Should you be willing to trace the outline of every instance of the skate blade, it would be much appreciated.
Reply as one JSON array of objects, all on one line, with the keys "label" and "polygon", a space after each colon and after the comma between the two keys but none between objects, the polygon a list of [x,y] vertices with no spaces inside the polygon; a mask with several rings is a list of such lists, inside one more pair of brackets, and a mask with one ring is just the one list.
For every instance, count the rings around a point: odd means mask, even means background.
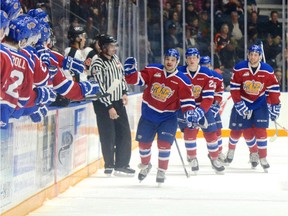
[{"label": "skate blade", "polygon": [[197,176],[198,172],[199,171],[191,171],[190,176],[189,174],[189,178],[191,176]]},{"label": "skate blade", "polygon": [[121,177],[134,177],[135,175],[135,173],[125,173],[117,171],[114,171],[114,176]]},{"label": "skate blade", "polygon": [[264,169],[264,173],[268,173],[268,169]]}]

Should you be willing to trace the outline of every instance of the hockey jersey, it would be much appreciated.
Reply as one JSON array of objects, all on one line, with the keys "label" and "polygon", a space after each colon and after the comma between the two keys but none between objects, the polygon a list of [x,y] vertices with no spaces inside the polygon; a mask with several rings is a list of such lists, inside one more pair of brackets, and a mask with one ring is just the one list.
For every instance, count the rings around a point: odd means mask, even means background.
[{"label": "hockey jersey", "polygon": [[266,92],[271,104],[280,104],[280,87],[278,82],[274,74],[273,68],[269,65],[263,62],[260,62],[255,72],[254,73],[248,61],[247,60],[239,63],[235,65],[230,83],[230,89],[232,98],[235,104],[240,101],[243,100],[248,107],[253,110],[258,108],[264,104],[266,104],[266,100],[265,93]]},{"label": "hockey jersey", "polygon": [[13,69],[14,71],[13,60],[13,59],[10,52],[8,48],[4,46],[0,43],[0,55],[1,83],[1,92],[0,90],[1,103],[5,103],[6,104],[10,107],[14,109],[16,108],[19,96],[18,92],[17,90],[18,86],[15,79]]},{"label": "hockey jersey", "polygon": [[46,85],[49,78],[49,73],[48,69],[44,63],[40,60],[37,54],[37,52],[35,48],[31,46],[28,46],[21,50],[28,58],[30,58],[33,64],[34,68],[34,85],[37,86],[44,86]]},{"label": "hockey jersey", "polygon": [[34,78],[33,64],[31,60],[25,55],[21,52],[19,51],[15,48],[5,43],[4,46],[6,46],[9,50],[11,54],[13,61],[14,69],[11,73],[11,78],[12,76],[14,80],[17,85],[17,88],[12,91],[19,95],[16,109],[24,107],[28,102],[33,91],[33,76]]},{"label": "hockey jersey", "polygon": [[192,84],[192,89],[195,100],[197,106],[199,106],[205,110],[206,113],[210,108],[213,102],[215,89],[214,78],[210,69],[206,67],[202,66],[198,66],[198,68],[195,72],[191,72],[189,71],[187,66],[181,66],[177,68],[188,77]]},{"label": "hockey jersey", "polygon": [[151,64],[144,69],[139,72],[134,73],[126,76],[127,83],[137,85],[143,86],[147,85],[143,93],[142,112],[142,117],[153,122],[160,122],[172,116],[172,115],[176,115],[176,111],[181,108],[183,113],[187,111],[195,108],[195,101],[191,90],[192,90],[191,82],[189,80],[185,75],[177,70],[172,73],[167,73],[165,70],[163,65],[157,64]]},{"label": "hockey jersey", "polygon": [[213,103],[218,103],[219,105],[222,101],[222,98],[224,90],[224,86],[223,79],[222,75],[221,75],[215,71],[211,69],[215,85],[215,88],[214,99]]}]

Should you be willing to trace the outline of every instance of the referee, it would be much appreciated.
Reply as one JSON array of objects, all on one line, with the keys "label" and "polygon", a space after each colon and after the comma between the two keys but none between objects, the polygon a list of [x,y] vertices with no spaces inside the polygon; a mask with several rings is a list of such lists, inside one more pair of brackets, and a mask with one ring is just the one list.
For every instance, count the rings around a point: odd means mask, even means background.
[{"label": "referee", "polygon": [[129,90],[123,74],[123,67],[117,55],[115,54],[117,49],[117,42],[111,35],[99,35],[98,43],[101,50],[98,58],[94,60],[91,64],[90,70],[91,74],[99,84],[99,86],[101,93],[105,94],[107,90],[111,85],[115,79],[121,80],[121,84],[114,90],[110,96],[105,97],[93,102],[94,110],[96,114],[102,152],[104,158],[105,168],[104,174],[112,175],[113,170],[115,170],[114,175],[120,174],[128,174],[133,176],[135,174],[135,170],[131,169],[129,166],[131,155],[131,133],[125,106],[128,101],[127,91]]}]

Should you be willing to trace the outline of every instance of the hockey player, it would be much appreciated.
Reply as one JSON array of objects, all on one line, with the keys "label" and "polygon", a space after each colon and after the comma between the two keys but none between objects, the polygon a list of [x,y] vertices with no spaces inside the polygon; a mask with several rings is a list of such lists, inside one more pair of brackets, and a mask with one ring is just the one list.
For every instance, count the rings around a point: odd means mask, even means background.
[{"label": "hockey player", "polygon": [[[9,118],[16,107],[18,99],[18,97],[14,96],[15,92],[13,92],[17,87],[17,86],[14,81],[12,76],[11,73],[13,69],[13,60],[10,51],[4,46],[0,43],[0,63],[1,80],[0,103],[0,112],[1,110],[0,119],[0,123],[1,129],[5,129],[9,126],[8,125]],[[4,37],[8,34],[9,30],[8,25],[9,23],[8,16],[5,11],[0,10],[0,42],[1,42]]]},{"label": "hockey player", "polygon": [[224,90],[223,78],[221,74],[217,73],[213,68],[211,64],[211,60],[209,56],[202,56],[200,59],[200,65],[203,66],[208,67],[212,72],[213,77],[214,79],[215,87],[214,100],[212,105],[210,109],[213,112],[217,127],[218,144],[219,154],[219,159],[223,164],[225,160],[225,156],[222,152],[223,147],[222,146],[222,122],[219,111],[220,111],[220,106],[222,102],[222,97]]},{"label": "hockey player", "polygon": [[[165,173],[168,167],[171,146],[174,141],[177,128],[177,111],[180,107],[184,113],[191,114],[195,107],[195,103],[193,95],[191,91],[191,83],[188,78],[177,70],[177,66],[180,60],[180,55],[178,51],[174,49],[170,49],[165,52],[164,65],[158,64],[149,65],[139,72],[137,70],[137,66],[136,59],[132,57],[127,58],[124,64],[125,74],[126,79],[129,84],[144,86],[147,86],[143,92],[142,113],[138,126],[136,137],[136,139],[139,143],[139,151],[141,160],[141,164],[139,164],[140,171],[137,178],[141,181],[145,179],[152,167],[150,162],[151,156],[151,146],[156,134],[157,134],[158,158],[158,170],[156,180],[159,183],[163,183],[165,179]],[[188,123],[192,124],[191,117]]]},{"label": "hockey player", "polygon": [[[209,154],[208,155],[210,159],[213,169],[215,169],[216,173],[220,173],[225,170],[225,169],[218,157],[219,157],[219,152],[217,140],[218,140],[217,131],[217,127],[215,121],[214,114],[210,108],[213,105],[215,88],[214,79],[211,71],[209,68],[200,66],[199,64],[200,60],[200,54],[197,48],[188,48],[185,54],[186,56],[186,66],[182,66],[178,67],[179,71],[183,72],[190,80],[192,84],[192,89],[196,104],[197,107],[191,118],[195,118],[199,123],[203,125],[205,118],[208,122],[208,128],[202,128],[203,133],[206,141]],[[190,128],[185,126],[184,131],[184,135],[185,145],[187,153],[187,157],[190,165],[193,172],[197,172],[199,168],[196,149],[197,150],[196,138],[199,130],[199,127]]]},{"label": "hockey player", "polygon": [[[259,161],[265,172],[270,166],[266,159],[267,155],[267,133],[266,128],[268,128],[269,122],[269,113],[271,121],[275,121],[279,117],[281,105],[280,102],[280,89],[279,84],[274,74],[273,68],[269,65],[261,61],[262,51],[261,47],[257,45],[252,45],[248,51],[248,60],[236,64],[233,69],[233,74],[230,82],[231,86],[231,95],[235,106],[232,109],[230,124],[236,128],[243,130],[243,135],[246,140],[252,140],[256,137],[256,143],[258,148],[253,148],[255,155],[259,154]],[[268,108],[265,93],[265,91],[271,104]]]}]

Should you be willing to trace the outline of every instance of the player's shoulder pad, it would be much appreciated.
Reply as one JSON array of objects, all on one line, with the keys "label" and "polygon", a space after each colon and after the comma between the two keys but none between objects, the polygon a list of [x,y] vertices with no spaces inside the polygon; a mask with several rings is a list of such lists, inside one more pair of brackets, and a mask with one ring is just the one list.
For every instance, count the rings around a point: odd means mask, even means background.
[{"label": "player's shoulder pad", "polygon": [[234,66],[234,71],[242,70],[243,69],[248,68],[248,61],[246,60],[244,61],[242,61],[238,63]]},{"label": "player's shoulder pad", "polygon": [[156,68],[162,70],[164,69],[164,66],[161,64],[151,63],[153,64],[149,64],[145,67],[148,68]]},{"label": "player's shoulder pad", "polygon": [[262,62],[260,63],[261,67],[260,65],[260,70],[263,70],[268,72],[269,73],[273,73],[274,71],[274,70],[269,64]]},{"label": "player's shoulder pad", "polygon": [[176,76],[180,78],[185,84],[191,84],[191,82],[189,78],[188,79],[188,75],[187,77],[183,72],[178,70],[178,73],[177,71]]},{"label": "player's shoulder pad", "polygon": [[223,79],[223,76],[215,71],[216,70],[211,70],[213,76],[218,78]]},{"label": "player's shoulder pad", "polygon": [[199,72],[208,76],[213,77],[213,73],[212,72],[209,68],[204,66],[200,66],[200,68]]},{"label": "player's shoulder pad", "polygon": [[179,71],[183,73],[187,71],[186,68],[186,66],[179,66],[177,67],[178,71]]}]

